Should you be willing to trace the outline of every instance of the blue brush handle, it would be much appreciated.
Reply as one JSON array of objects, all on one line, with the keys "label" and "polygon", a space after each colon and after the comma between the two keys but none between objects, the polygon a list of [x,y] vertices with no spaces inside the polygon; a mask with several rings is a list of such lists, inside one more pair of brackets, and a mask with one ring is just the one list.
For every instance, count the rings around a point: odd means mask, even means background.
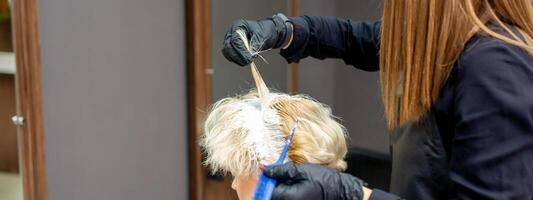
[{"label": "blue brush handle", "polygon": [[275,187],[276,187],[276,183],[277,181],[275,179],[268,177],[262,173],[259,179],[256,192],[253,198],[253,200],[270,200]]},{"label": "blue brush handle", "polygon": [[[268,177],[263,173],[262,173],[258,181],[253,199],[254,200],[270,200],[272,196],[272,194],[276,186],[277,181],[275,179]],[[269,166],[278,165],[282,165],[288,153],[289,147],[292,141],[295,132],[299,122],[297,119],[294,127],[291,131],[284,147],[282,150],[281,154],[275,164]]]}]

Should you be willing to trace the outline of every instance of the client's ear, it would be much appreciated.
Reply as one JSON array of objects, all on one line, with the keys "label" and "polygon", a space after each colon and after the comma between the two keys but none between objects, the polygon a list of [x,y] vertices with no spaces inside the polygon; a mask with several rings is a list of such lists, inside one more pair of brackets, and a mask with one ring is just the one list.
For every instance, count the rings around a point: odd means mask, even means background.
[{"label": "client's ear", "polygon": [[262,162],[259,166],[260,171],[263,171],[265,167],[265,166]]}]

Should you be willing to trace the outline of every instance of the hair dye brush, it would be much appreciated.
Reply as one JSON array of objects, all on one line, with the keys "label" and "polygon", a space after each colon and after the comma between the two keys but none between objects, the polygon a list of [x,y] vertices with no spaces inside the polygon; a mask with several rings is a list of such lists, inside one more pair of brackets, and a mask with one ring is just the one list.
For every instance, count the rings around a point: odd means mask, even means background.
[{"label": "hair dye brush", "polygon": [[[276,180],[267,176],[263,173],[261,173],[261,175],[257,184],[255,193],[253,199],[254,200],[270,200],[271,198],[277,182]],[[291,131],[284,147],[278,159],[275,163],[265,167],[275,166],[278,165],[282,165],[284,161],[287,156],[289,148],[298,125],[298,121],[297,119],[295,125]]]}]

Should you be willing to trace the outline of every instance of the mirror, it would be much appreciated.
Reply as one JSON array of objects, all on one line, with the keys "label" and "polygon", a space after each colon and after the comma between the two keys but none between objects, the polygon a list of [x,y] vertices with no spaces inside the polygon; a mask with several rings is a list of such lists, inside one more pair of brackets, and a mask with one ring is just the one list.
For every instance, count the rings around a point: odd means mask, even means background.
[{"label": "mirror", "polygon": [[[211,104],[222,98],[246,92],[254,85],[249,67],[240,67],[226,60],[221,53],[223,37],[234,20],[240,19],[259,20],[280,12],[290,15],[311,15],[334,16],[356,20],[377,20],[381,15],[382,1],[347,1],[343,0],[325,1],[307,1],[291,0],[282,2],[262,0],[251,1],[241,0],[216,1],[206,0],[187,0],[189,7],[187,20],[190,30],[188,47],[190,71],[188,78],[195,84],[189,91],[190,100],[189,105],[190,126],[189,139],[193,142],[201,133],[202,125],[206,112]],[[350,135],[350,150],[347,159],[349,163],[369,162],[368,157],[378,164],[370,164],[365,168],[349,168],[347,172],[363,172],[359,176],[371,181],[374,185],[388,188],[387,183],[374,180],[387,180],[390,166],[388,154],[388,136],[381,112],[374,112],[381,109],[377,73],[371,74],[353,69],[340,60],[330,59],[326,60],[304,59],[297,66],[288,67],[277,49],[262,54],[269,63],[257,59],[256,64],[266,84],[273,90],[287,93],[295,91],[309,95],[332,107],[334,114],[341,117]],[[210,175],[205,168],[201,168],[201,152],[199,148],[190,148],[189,155],[192,159],[189,165],[191,172],[190,184],[198,187],[191,187],[191,197],[197,199],[237,199],[231,187],[231,178],[220,175]],[[355,111],[353,105],[359,105]],[[354,163],[350,166],[360,166]]]},{"label": "mirror", "polygon": [[20,160],[17,127],[13,124],[12,119],[17,113],[16,104],[15,75],[16,71],[14,50],[13,45],[13,40],[12,21],[10,6],[8,0],[0,0],[0,199],[19,200],[23,200],[23,188],[21,172],[19,164]]}]

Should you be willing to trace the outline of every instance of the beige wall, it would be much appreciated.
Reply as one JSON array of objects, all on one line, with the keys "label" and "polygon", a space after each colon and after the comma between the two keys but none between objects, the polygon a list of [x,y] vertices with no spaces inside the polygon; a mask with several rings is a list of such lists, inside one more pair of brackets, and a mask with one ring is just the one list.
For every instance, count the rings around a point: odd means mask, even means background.
[{"label": "beige wall", "polygon": [[39,0],[39,28],[41,49],[44,119],[49,200],[145,200],[149,199],[166,200],[188,199],[187,175],[185,47],[185,23],[184,0]]}]

